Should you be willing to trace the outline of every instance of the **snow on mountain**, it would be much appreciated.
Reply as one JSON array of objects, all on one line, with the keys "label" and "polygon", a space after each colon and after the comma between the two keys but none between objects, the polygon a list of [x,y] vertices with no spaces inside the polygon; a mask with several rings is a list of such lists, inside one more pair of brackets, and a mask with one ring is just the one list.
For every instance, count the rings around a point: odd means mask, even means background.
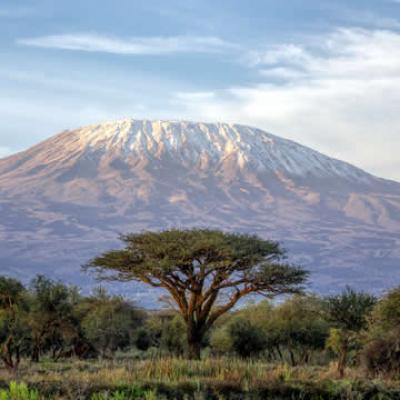
[{"label": "snow on mountain", "polygon": [[395,276],[400,283],[400,184],[375,177],[347,163],[333,159],[299,144],[248,126],[170,121],[145,121],[129,119],[95,125],[61,133],[23,152],[0,160],[0,262],[8,272],[25,276],[42,271],[72,280],[78,279],[80,265],[97,252],[115,246],[118,233],[146,229],[157,229],[175,226],[207,226],[239,231],[248,231],[283,241],[294,261],[298,261],[314,271],[313,286],[322,291],[337,288],[353,279],[355,285],[365,288],[373,286],[382,289],[392,284]]},{"label": "snow on mountain", "polygon": [[325,156],[308,148],[257,129],[239,125],[194,123],[186,122],[122,120],[89,126],[71,132],[67,131],[34,148],[35,161],[44,156],[46,164],[62,161],[56,154],[69,151],[71,155],[78,154],[83,159],[95,161],[100,159],[105,155],[117,154],[121,160],[138,159],[159,160],[168,156],[188,166],[206,169],[211,165],[215,167],[227,159],[234,158],[239,169],[252,168],[256,170],[273,172],[280,171],[297,176],[341,177],[352,180],[369,181],[370,176],[362,171],[348,164]]}]

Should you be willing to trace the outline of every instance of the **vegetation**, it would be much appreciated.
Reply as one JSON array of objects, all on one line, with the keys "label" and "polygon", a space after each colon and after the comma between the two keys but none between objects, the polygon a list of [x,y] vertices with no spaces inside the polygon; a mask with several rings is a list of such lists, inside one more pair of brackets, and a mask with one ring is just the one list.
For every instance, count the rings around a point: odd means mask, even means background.
[{"label": "vegetation", "polygon": [[367,327],[367,319],[373,308],[376,302],[375,297],[365,293],[358,293],[348,287],[344,292],[336,296],[329,297],[326,301],[327,309],[327,317],[334,325],[330,332],[330,336],[327,344],[338,356],[338,371],[341,378],[343,378],[349,352],[358,348],[359,344],[360,332]]},{"label": "vegetation", "polygon": [[378,302],[370,317],[368,330],[366,334],[366,343],[361,354],[362,362],[369,373],[373,375],[380,374],[395,376],[400,376],[400,287],[392,290]]},{"label": "vegetation", "polygon": [[[126,358],[126,354],[119,354],[112,360],[95,360],[87,361],[69,360],[54,362],[47,360],[32,364],[21,362],[19,378],[32,392],[37,391],[42,399],[69,399],[74,400],[85,399],[145,399],[147,395],[157,399],[244,399],[253,400],[278,399],[283,400],[306,399],[323,400],[327,399],[342,400],[368,399],[375,400],[400,398],[399,382],[395,380],[381,379],[370,380],[365,379],[361,370],[354,368],[349,371],[347,380],[338,380],[336,369],[329,366],[300,366],[292,367],[282,363],[274,364],[249,359],[245,360],[237,358],[204,358],[200,361],[164,357],[147,360]],[[15,378],[0,370],[0,385],[7,391],[10,382]]]},{"label": "vegetation", "polygon": [[[340,294],[326,298],[301,292],[301,285],[306,275],[302,269],[281,263],[281,252],[277,244],[262,241],[252,236],[222,234],[218,231],[196,231],[170,232],[167,236],[146,234],[135,236],[128,253],[106,253],[107,262],[96,259],[91,265],[99,264],[104,274],[114,260],[118,279],[136,279],[141,274],[164,288],[164,280],[175,279],[177,290],[173,303],[178,309],[166,308],[156,311],[142,310],[123,297],[110,295],[101,287],[86,297],[77,289],[38,275],[27,287],[13,278],[0,277],[0,400],[89,399],[279,399],[400,399],[400,287],[379,298],[347,288]],[[233,307],[246,287],[251,294],[256,284],[261,294],[272,295],[283,293],[279,301],[266,299]],[[193,351],[193,325],[203,328]],[[225,286],[228,300],[218,301],[220,294],[224,293]],[[127,257],[129,264],[121,264],[122,257]],[[172,237],[180,244],[174,249]]]},{"label": "vegetation", "polygon": [[23,346],[25,341],[29,334],[26,328],[27,310],[27,303],[25,297],[25,289],[21,283],[13,279],[4,277],[0,277],[0,357],[4,364],[7,368],[15,371],[18,367],[21,359],[21,353],[24,349]]},{"label": "vegetation", "polygon": [[122,281],[137,280],[168,291],[186,325],[187,348],[189,358],[200,359],[201,344],[205,336],[217,319],[234,307],[240,299],[252,293],[272,296],[278,294],[299,292],[307,274],[303,269],[282,263],[284,253],[277,242],[268,241],[252,235],[226,233],[215,230],[174,230],[126,235],[122,237],[126,249],[110,251],[94,259],[88,264],[87,268],[94,268],[102,275],[103,279]]}]

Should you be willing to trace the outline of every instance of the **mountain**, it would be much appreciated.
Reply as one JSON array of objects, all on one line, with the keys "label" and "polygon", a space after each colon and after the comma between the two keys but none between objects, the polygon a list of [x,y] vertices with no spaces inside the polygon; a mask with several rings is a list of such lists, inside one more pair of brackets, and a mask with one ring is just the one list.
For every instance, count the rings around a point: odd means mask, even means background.
[{"label": "mountain", "polygon": [[[346,284],[365,289],[381,290],[400,282],[400,183],[378,178],[344,162],[336,160],[296,143],[254,128],[240,125],[163,121],[127,120],[99,124],[63,132],[25,151],[0,160],[0,268],[6,272],[26,279],[39,272],[85,286],[94,282],[80,272],[80,266],[95,254],[118,245],[118,235],[125,232],[174,227],[203,226],[256,233],[264,237],[282,241],[291,261],[300,263],[313,272],[311,282],[313,289],[324,293],[338,290]],[[138,286],[136,296],[141,297],[146,288]]]}]

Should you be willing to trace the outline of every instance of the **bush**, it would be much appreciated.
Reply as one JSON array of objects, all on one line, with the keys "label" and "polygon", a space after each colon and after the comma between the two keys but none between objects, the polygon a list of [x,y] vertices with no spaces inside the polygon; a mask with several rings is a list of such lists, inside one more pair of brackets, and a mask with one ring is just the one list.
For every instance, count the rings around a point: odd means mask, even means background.
[{"label": "bush", "polygon": [[245,358],[250,357],[256,355],[264,350],[266,346],[266,339],[263,331],[259,328],[253,325],[249,321],[240,318],[231,323],[229,328],[229,332],[231,337],[233,350],[240,356]]},{"label": "bush", "polygon": [[396,375],[400,374],[400,330],[395,330],[382,337],[371,340],[364,348],[361,355],[361,359],[364,366],[369,373],[374,374]]},{"label": "bush", "polygon": [[164,321],[162,328],[160,343],[160,347],[170,353],[178,356],[182,356],[186,351],[186,329],[184,321],[180,315],[177,315],[172,318],[168,320]]},{"label": "bush", "polygon": [[142,351],[146,351],[152,346],[153,340],[149,332],[144,328],[141,328],[137,331],[134,343],[137,349]]},{"label": "bush", "polygon": [[212,332],[210,339],[210,344],[213,354],[221,355],[226,354],[233,352],[232,338],[230,334],[229,330],[227,326],[222,326]]}]

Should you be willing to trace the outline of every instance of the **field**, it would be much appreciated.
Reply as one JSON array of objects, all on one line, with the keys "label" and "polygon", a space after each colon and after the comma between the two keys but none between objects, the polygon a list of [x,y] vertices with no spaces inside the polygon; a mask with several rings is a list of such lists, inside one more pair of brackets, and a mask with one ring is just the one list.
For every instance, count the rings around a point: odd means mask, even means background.
[{"label": "field", "polygon": [[[300,399],[341,399],[346,400],[371,399],[400,399],[400,381],[382,378],[371,380],[367,379],[364,372],[355,368],[346,370],[346,379],[338,381],[334,366],[318,367],[291,367],[285,364],[270,364],[259,361],[248,361],[232,358],[207,359],[200,361],[191,361],[175,358],[140,360],[121,355],[112,360],[87,361],[71,360],[55,363],[45,359],[36,365],[24,360],[17,375],[0,369],[1,400],[69,399],[73,400],[86,399],[94,400],[111,399],[117,400],[130,399]],[[16,385],[16,381],[24,383]]]}]

